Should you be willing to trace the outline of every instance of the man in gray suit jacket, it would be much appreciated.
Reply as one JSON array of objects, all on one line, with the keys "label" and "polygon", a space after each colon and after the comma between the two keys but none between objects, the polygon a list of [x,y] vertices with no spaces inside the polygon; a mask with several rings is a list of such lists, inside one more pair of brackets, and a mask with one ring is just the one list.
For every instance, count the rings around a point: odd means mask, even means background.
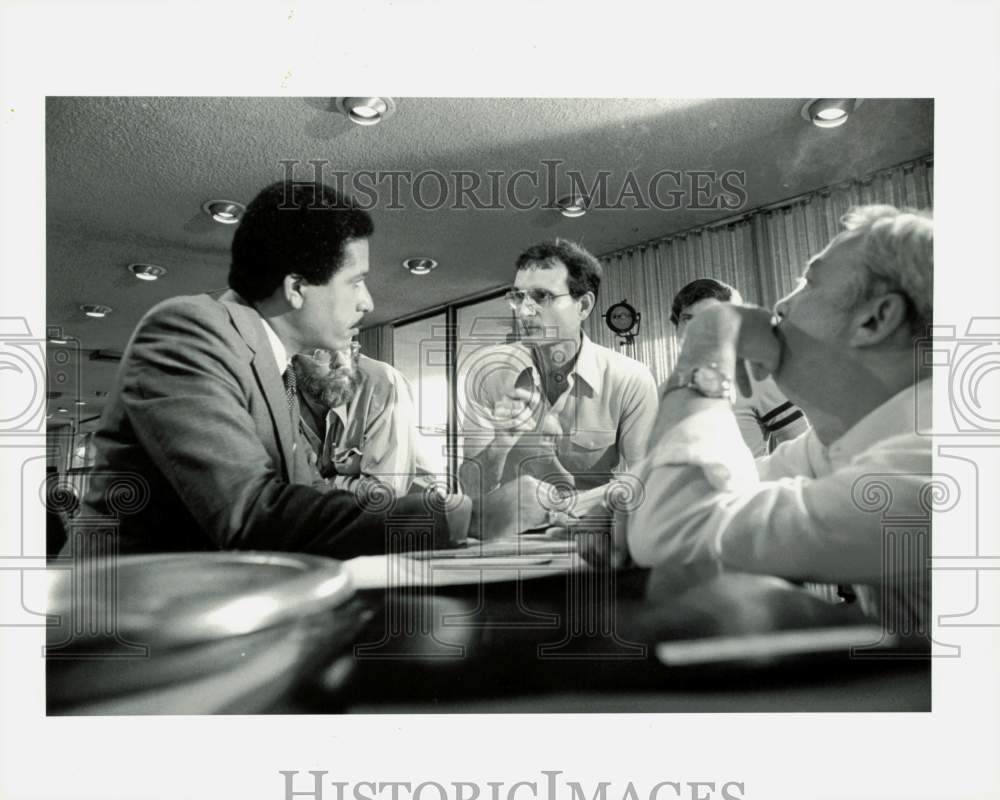
[{"label": "man in gray suit jacket", "polygon": [[[228,549],[287,550],[343,557],[382,552],[392,547],[387,514],[394,513],[428,534],[409,538],[409,546],[446,546],[449,542],[448,520],[439,497],[410,496],[380,503],[360,502],[353,493],[315,489],[296,452],[298,420],[291,356],[301,351],[345,349],[373,304],[365,284],[373,224],[367,212],[325,185],[287,182],[266,187],[250,204],[234,236],[228,292],[218,299],[205,295],[173,298],[157,305],[143,317],[127,346],[115,387],[98,431],[95,467],[82,517],[106,521],[117,530],[118,550],[123,553]],[[452,517],[452,538],[461,538],[461,522]]]}]

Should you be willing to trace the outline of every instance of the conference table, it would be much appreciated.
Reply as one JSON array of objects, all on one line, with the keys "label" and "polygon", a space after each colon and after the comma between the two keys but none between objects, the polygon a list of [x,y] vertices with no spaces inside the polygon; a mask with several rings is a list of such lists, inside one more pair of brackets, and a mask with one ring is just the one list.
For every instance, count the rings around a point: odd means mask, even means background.
[{"label": "conference table", "polygon": [[363,713],[929,711],[931,707],[931,661],[926,640],[886,630],[852,602],[831,602],[796,584],[773,577],[731,573],[702,577],[586,562],[569,541],[558,547],[518,544],[471,553],[396,554],[358,559],[338,566],[347,580],[335,605],[310,612],[296,621],[164,651],[155,647],[136,659],[74,659],[74,648],[51,648],[49,663],[49,714],[270,713],[292,714]]}]

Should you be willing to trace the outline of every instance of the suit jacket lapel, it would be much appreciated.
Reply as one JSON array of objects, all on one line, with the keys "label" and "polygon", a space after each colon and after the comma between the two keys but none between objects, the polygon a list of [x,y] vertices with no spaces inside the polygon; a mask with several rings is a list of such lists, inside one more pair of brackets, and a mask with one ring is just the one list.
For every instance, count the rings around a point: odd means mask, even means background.
[{"label": "suit jacket lapel", "polygon": [[293,469],[293,451],[295,440],[292,413],[289,408],[282,378],[258,312],[234,292],[228,291],[218,299],[227,309],[235,327],[253,353],[251,365],[258,384],[265,399],[275,430],[281,456],[285,480],[291,481]]}]

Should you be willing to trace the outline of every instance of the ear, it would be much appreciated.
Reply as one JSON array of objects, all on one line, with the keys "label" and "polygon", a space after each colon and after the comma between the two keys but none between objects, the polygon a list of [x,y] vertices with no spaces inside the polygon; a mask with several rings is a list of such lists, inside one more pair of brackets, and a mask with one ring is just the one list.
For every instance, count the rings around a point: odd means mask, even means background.
[{"label": "ear", "polygon": [[294,309],[301,309],[304,303],[304,296],[301,288],[307,283],[301,275],[290,273],[283,278],[282,291],[283,295],[287,303]]},{"label": "ear", "polygon": [[855,322],[850,341],[851,346],[864,347],[878,344],[893,336],[899,329],[907,324],[907,308],[905,298],[897,292],[890,292],[872,298],[864,302],[855,315]]},{"label": "ear", "polygon": [[587,319],[594,309],[596,302],[596,298],[592,292],[587,292],[578,299],[580,303],[580,318],[581,322]]}]

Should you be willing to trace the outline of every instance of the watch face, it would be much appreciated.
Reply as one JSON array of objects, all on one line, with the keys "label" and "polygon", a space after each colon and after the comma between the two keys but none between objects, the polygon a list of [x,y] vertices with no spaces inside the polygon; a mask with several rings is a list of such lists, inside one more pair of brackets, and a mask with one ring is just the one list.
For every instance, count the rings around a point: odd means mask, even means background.
[{"label": "watch face", "polygon": [[692,382],[700,393],[709,397],[722,397],[727,395],[730,385],[730,381],[718,370],[712,367],[703,366],[695,369],[691,377]]}]

